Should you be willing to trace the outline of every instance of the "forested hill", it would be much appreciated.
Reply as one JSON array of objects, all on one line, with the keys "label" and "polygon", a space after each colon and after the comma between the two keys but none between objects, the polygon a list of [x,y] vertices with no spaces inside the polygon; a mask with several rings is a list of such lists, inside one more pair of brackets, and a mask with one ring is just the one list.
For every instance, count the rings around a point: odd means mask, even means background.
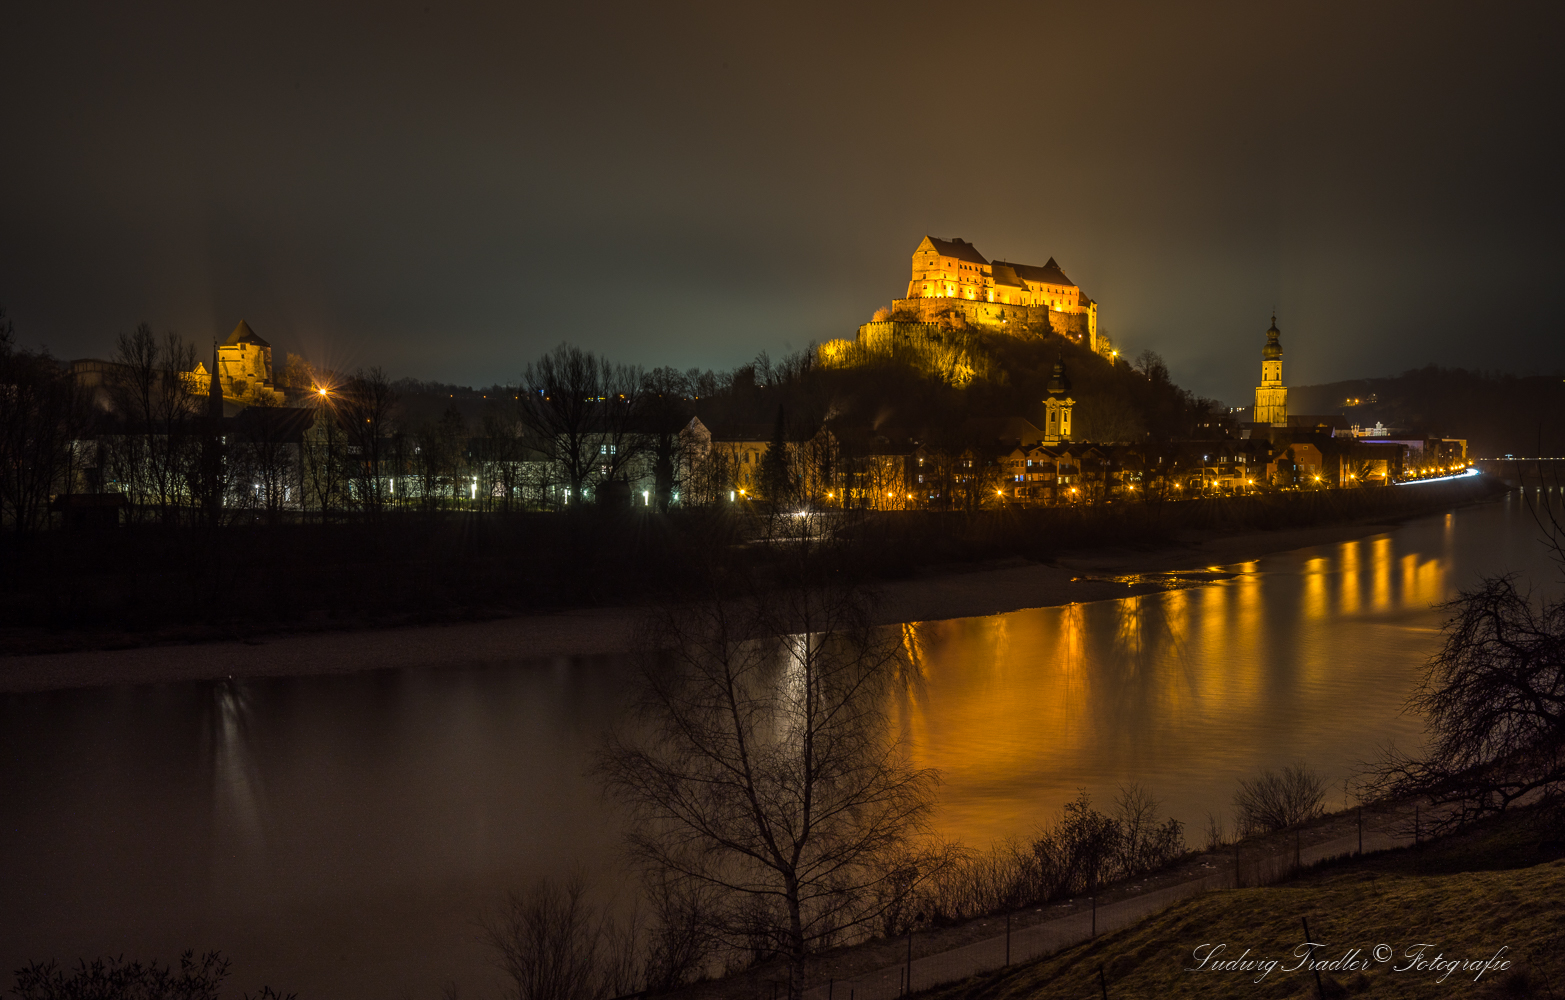
[{"label": "forested hill", "polygon": [[1372,425],[1379,421],[1390,427],[1468,439],[1470,455],[1477,457],[1517,456],[1565,456],[1565,373],[1525,377],[1430,366],[1394,376],[1289,388],[1288,409],[1290,414],[1343,414],[1356,424]]}]

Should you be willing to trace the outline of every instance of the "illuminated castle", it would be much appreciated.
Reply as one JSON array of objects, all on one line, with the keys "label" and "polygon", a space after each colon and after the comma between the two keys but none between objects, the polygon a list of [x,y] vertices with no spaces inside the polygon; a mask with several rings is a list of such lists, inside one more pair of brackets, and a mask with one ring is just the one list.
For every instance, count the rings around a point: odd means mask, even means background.
[{"label": "illuminated castle", "polygon": [[1047,323],[1056,333],[1076,339],[1103,354],[1109,353],[1098,334],[1097,303],[1086,296],[1064,273],[1052,257],[1043,267],[988,259],[963,239],[947,240],[926,236],[912,255],[912,268],[906,298],[893,301],[892,315],[916,313],[920,322],[935,322],[943,316],[958,314],[970,325],[1003,329],[1008,327]]},{"label": "illuminated castle", "polygon": [[[224,399],[248,404],[263,403],[281,403],[283,398],[273,384],[271,345],[256,334],[242,319],[226,341],[216,346],[214,352],[219,384]],[[183,377],[192,394],[207,395],[211,372],[199,360],[194,370]]]},{"label": "illuminated castle", "polygon": [[1262,383],[1256,390],[1252,419],[1254,423],[1281,426],[1287,426],[1287,389],[1282,380],[1282,352],[1275,316],[1273,316],[1266,344],[1263,348]]}]

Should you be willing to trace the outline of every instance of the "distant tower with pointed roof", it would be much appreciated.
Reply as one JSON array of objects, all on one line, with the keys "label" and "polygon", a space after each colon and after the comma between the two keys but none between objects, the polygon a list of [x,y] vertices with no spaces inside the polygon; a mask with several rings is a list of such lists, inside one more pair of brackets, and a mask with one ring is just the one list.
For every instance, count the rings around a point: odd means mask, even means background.
[{"label": "distant tower with pointed roof", "polygon": [[1267,344],[1263,347],[1262,378],[1261,385],[1256,389],[1253,416],[1253,423],[1277,426],[1287,426],[1287,389],[1282,380],[1282,350],[1279,339],[1280,332],[1276,325],[1276,318],[1273,314],[1271,326],[1267,332]]},{"label": "distant tower with pointed roof", "polygon": [[1070,441],[1072,434],[1072,413],[1074,401],[1070,396],[1071,386],[1061,357],[1057,357],[1050,380],[1047,384],[1048,396],[1044,399],[1045,415],[1043,430],[1045,444],[1052,445]]},{"label": "distant tower with pointed roof", "polygon": [[222,344],[214,343],[212,366],[209,371],[199,360],[194,370],[184,376],[192,393],[203,393],[220,400],[227,399],[242,406],[281,402],[281,394],[276,391],[273,379],[271,346],[242,320]]}]

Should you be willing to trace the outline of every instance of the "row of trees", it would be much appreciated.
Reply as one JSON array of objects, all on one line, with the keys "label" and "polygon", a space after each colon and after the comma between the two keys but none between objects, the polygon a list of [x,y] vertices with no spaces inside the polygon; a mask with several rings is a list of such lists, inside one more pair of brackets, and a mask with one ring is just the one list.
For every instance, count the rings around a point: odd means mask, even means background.
[{"label": "row of trees", "polygon": [[[921,441],[933,462],[925,476],[943,507],[976,507],[992,496],[997,473],[992,457],[966,426],[971,418],[1030,413],[1053,357],[1051,346],[1071,352],[1077,381],[1109,378],[1120,398],[1146,394],[1152,402],[1135,404],[1140,428],[1161,400],[1173,426],[1195,411],[1154,358],[1137,371],[1070,345],[1001,338],[983,347],[1010,372],[962,388],[917,366],[895,363],[823,369],[810,349],[777,361],[764,354],[730,372],[636,368],[564,344],[526,366],[517,386],[498,392],[479,414],[456,404],[415,420],[401,403],[429,386],[391,383],[378,369],[345,378],[314,370],[292,354],[280,379],[295,398],[307,391],[315,421],[248,413],[228,428],[216,450],[204,397],[186,378],[199,359],[195,347],[174,334],[157,335],[145,324],[117,338],[112,360],[72,379],[66,366],[45,354],[17,350],[8,323],[0,353],[5,482],[0,485],[0,518],[24,532],[46,524],[49,497],[64,493],[118,492],[131,500],[132,517],[170,523],[241,511],[276,519],[305,507],[325,515],[378,511],[392,505],[548,506],[591,495],[623,501],[633,481],[662,510],[680,493],[687,502],[714,502],[735,491],[741,473],[728,453],[691,454],[679,432],[697,415],[711,428],[777,424],[757,494],[779,503],[793,502],[810,482],[834,482],[834,498],[901,502],[907,484],[903,469],[874,440]],[[835,448],[801,456],[798,442],[829,423],[838,433]]]},{"label": "row of trees", "polygon": [[76,429],[86,424],[87,412],[82,393],[61,365],[46,353],[18,350],[13,325],[0,309],[0,527],[7,525],[22,533],[47,522],[49,501],[62,482],[68,482],[77,463],[73,445]]}]

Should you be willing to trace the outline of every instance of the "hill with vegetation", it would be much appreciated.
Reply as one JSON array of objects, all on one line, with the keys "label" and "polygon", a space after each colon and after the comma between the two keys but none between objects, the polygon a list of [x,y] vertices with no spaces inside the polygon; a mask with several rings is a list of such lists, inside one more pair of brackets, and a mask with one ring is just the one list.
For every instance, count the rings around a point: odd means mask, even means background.
[{"label": "hill with vegetation", "polygon": [[964,335],[964,351],[977,362],[977,376],[960,381],[926,362],[918,352],[871,354],[850,365],[823,365],[810,350],[773,363],[764,353],[752,363],[725,374],[689,372],[680,376],[695,398],[695,413],[711,427],[752,424],[770,426],[782,406],[790,425],[799,431],[831,422],[834,428],[859,428],[894,439],[904,437],[939,445],[975,421],[1018,416],[1042,424],[1043,402],[1056,361],[1064,364],[1075,404],[1075,439],[1106,443],[1188,436],[1211,418],[1217,405],[1174,384],[1162,359],[1147,351],[1134,365],[1121,358],[1107,359],[1069,338],[1051,334],[1024,337],[970,332]]},{"label": "hill with vegetation", "polygon": [[1471,456],[1565,456],[1565,374],[1523,376],[1430,366],[1396,375],[1290,388],[1288,404],[1290,414],[1340,414],[1361,425],[1373,426],[1376,422],[1422,434],[1467,438]]}]

